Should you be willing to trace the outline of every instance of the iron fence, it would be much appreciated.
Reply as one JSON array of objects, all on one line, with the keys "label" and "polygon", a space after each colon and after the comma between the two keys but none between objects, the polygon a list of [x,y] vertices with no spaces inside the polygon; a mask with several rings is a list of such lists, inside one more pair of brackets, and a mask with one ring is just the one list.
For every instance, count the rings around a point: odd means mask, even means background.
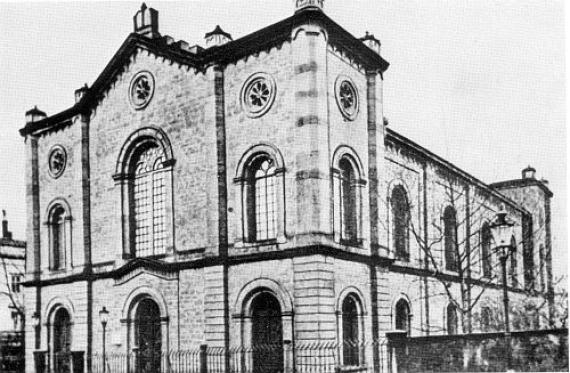
[{"label": "iron fence", "polygon": [[[388,372],[390,357],[387,340],[366,342],[353,342],[342,344],[330,341],[292,343],[255,345],[247,347],[233,347],[228,350],[220,347],[211,347],[204,345],[192,349],[164,352],[156,356],[149,362],[136,351],[129,353],[109,353],[104,357],[99,353],[93,354],[92,361],[93,373],[253,373],[295,373]],[[349,351],[350,355],[345,354]]]}]

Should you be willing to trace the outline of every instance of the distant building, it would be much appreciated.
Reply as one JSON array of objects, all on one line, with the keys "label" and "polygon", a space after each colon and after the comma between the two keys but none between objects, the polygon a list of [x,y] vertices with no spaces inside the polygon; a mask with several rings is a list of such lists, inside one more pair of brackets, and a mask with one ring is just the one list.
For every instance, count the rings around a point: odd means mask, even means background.
[{"label": "distant building", "polygon": [[2,235],[0,238],[0,332],[5,331],[19,331],[23,330],[23,325],[24,307],[23,296],[24,292],[21,284],[24,280],[25,268],[25,256],[26,242],[13,239],[12,234],[8,229],[8,221],[4,209],[2,212]]},{"label": "distant building", "polygon": [[[252,356],[255,373],[268,363],[276,373],[282,370],[284,345],[328,340],[346,346],[338,349],[337,364],[350,368],[375,364],[378,350],[361,348],[359,342],[381,339],[387,331],[398,330],[417,335],[490,331],[503,288],[489,223],[502,208],[515,223],[510,248],[508,291],[513,303],[530,298],[551,299],[550,189],[527,168],[522,179],[490,186],[391,129],[383,121],[382,88],[389,64],[380,56],[380,42],[369,33],[359,40],[324,14],[322,0],[297,0],[293,16],[236,40],[219,27],[206,34],[206,48],[159,34],[158,12],[144,5],[134,17],[134,29],[91,87],[77,89],[75,106],[49,117],[36,107],[28,112],[23,130],[27,148],[28,245],[26,282],[27,372],[33,372],[33,352],[43,352],[51,369],[68,372],[70,351],[85,353],[85,361],[102,350],[103,335],[98,316],[103,307],[109,311],[107,353],[137,353],[137,361],[124,362],[156,372],[168,351],[194,349],[203,344],[213,347],[251,346],[260,342],[274,347],[263,356]],[[470,311],[460,312],[461,301],[476,303]]]}]

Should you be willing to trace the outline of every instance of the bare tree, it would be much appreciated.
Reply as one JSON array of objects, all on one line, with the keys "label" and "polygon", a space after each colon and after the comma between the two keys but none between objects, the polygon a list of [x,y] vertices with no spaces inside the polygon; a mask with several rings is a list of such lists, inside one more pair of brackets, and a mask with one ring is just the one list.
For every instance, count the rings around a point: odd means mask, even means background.
[{"label": "bare tree", "polygon": [[[2,268],[4,286],[0,286],[0,296],[8,298],[12,310],[16,313],[18,318],[20,321],[20,326],[23,330],[23,322],[25,319],[25,310],[23,302],[23,298],[18,295],[21,290],[19,283],[20,280],[24,278],[23,266],[19,266],[13,262],[13,259],[7,259],[4,255],[0,255],[0,264]],[[14,283],[15,279],[18,283]]]}]

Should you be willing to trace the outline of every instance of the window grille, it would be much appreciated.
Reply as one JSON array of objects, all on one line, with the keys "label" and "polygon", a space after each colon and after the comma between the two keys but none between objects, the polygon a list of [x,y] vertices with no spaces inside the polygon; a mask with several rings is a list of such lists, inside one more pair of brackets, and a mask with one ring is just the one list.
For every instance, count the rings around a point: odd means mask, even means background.
[{"label": "window grille", "polygon": [[249,237],[251,241],[262,241],[276,238],[277,232],[277,185],[276,168],[273,160],[267,157],[262,157],[257,159],[250,165],[248,185],[249,190],[248,205]]}]

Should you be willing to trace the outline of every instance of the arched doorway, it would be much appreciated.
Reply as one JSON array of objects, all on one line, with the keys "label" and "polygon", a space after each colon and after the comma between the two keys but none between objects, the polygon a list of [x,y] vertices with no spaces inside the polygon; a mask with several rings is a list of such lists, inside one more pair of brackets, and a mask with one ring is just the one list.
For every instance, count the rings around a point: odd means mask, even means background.
[{"label": "arched doorway", "polygon": [[71,373],[71,368],[70,362],[71,358],[71,320],[68,311],[64,308],[59,308],[55,313],[53,320],[53,359],[54,371],[60,373]]},{"label": "arched doorway", "polygon": [[136,369],[136,373],[152,373],[160,371],[161,363],[162,338],[161,329],[160,311],[158,305],[152,300],[147,298],[140,301],[137,307],[135,315],[135,333],[134,337],[137,350]]},{"label": "arched doorway", "polygon": [[281,308],[277,299],[272,295],[266,292],[262,292],[254,298],[251,305],[252,331],[251,337],[252,345],[253,373],[275,373],[283,371],[283,332],[281,316]]}]

